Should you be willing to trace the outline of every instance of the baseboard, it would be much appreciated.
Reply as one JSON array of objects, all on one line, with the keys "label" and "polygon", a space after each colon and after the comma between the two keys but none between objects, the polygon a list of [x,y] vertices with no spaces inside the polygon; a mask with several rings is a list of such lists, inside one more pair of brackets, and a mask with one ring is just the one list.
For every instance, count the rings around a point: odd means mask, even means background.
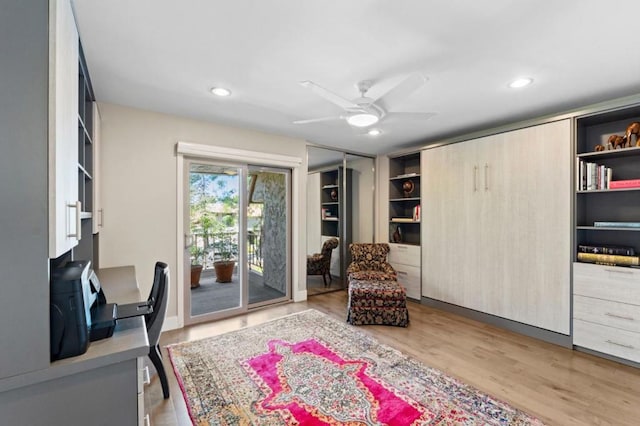
[{"label": "baseboard", "polygon": [[304,290],[298,290],[294,292],[293,297],[293,301],[295,302],[299,302],[306,301],[307,299],[307,291],[306,289]]},{"label": "baseboard", "polygon": [[174,316],[170,317],[165,317],[165,320],[163,324],[162,331],[167,331],[176,329],[180,328],[179,322],[177,316]]},{"label": "baseboard", "polygon": [[425,297],[421,299],[421,304],[449,312],[478,321],[482,322],[512,331],[521,334],[548,342],[568,348],[573,348],[571,336],[555,332],[504,318],[463,307]]}]

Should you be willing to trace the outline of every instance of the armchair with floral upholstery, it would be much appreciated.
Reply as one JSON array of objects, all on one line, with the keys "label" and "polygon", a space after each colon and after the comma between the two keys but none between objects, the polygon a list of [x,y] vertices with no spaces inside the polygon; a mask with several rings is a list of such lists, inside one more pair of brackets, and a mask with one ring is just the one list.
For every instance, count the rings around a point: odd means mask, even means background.
[{"label": "armchair with floral upholstery", "polygon": [[307,256],[307,275],[322,275],[323,279],[324,285],[327,286],[326,276],[328,275],[329,279],[329,286],[333,278],[332,277],[330,272],[331,258],[332,252],[338,245],[340,241],[336,238],[330,238],[325,241],[322,246],[321,253],[317,253]]},{"label": "armchair with floral upholstery", "polygon": [[352,243],[349,247],[351,252],[352,260],[347,269],[347,273],[349,280],[379,280],[377,281],[397,280],[397,275],[395,270],[387,261],[387,256],[389,252],[389,245],[385,243]]}]

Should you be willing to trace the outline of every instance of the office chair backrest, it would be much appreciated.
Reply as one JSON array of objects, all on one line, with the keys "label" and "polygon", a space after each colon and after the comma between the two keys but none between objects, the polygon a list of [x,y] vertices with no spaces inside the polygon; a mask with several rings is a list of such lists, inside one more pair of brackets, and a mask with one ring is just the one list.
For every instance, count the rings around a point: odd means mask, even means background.
[{"label": "office chair backrest", "polygon": [[145,315],[145,320],[150,347],[158,344],[167,308],[169,285],[169,268],[167,264],[162,262],[156,262],[155,267],[153,285],[149,297],[149,301],[153,303],[153,311],[149,314]]}]

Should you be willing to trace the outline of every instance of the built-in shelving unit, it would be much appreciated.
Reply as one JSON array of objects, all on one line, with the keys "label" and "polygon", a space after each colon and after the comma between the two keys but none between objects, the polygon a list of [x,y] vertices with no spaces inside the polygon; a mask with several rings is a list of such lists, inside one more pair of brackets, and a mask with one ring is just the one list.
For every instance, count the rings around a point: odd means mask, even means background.
[{"label": "built-in shelving unit", "polygon": [[640,147],[635,147],[635,139],[633,139],[633,147],[595,152],[595,145],[607,146],[607,140],[612,134],[624,135],[628,125],[633,122],[640,121],[640,106],[591,115],[577,119],[576,150],[577,157],[576,166],[576,245],[605,245],[630,246],[640,249],[640,228],[617,226],[605,227],[595,226],[596,222],[640,222],[640,188],[581,190],[580,162],[597,164],[612,169],[612,181],[640,179]]},{"label": "built-in shelving unit", "polygon": [[[640,105],[596,113],[576,119],[575,234],[573,276],[573,345],[633,363],[640,363],[640,274],[640,270],[623,265],[639,255],[640,247],[640,227],[633,226],[640,223],[640,188],[609,189],[607,184],[595,186],[586,184],[585,163],[593,163],[605,169],[611,169],[611,181],[626,181],[640,179],[640,147],[636,147],[636,138],[632,137],[632,146],[618,149],[607,149],[609,137],[616,135],[623,136],[629,123],[640,122]],[[587,246],[590,259],[584,258],[579,246]],[[597,144],[605,147],[605,151],[594,151]],[[631,249],[635,251],[635,256],[629,256]],[[607,222],[611,226],[599,226]]]},{"label": "built-in shelving unit", "polygon": [[389,158],[389,238],[390,246],[389,261],[396,271],[399,283],[405,288],[409,298],[417,300],[421,299],[421,250],[420,246],[421,192],[421,152]]},{"label": "built-in shelving unit", "polygon": [[78,182],[78,196],[82,206],[81,217],[81,238],[78,244],[73,250],[73,259],[93,260],[93,267],[97,268],[94,243],[93,227],[94,215],[94,189],[96,184],[94,172],[96,149],[94,142],[94,127],[95,123],[94,112],[95,98],[81,44],[79,49],[78,84],[78,160],[77,164]]},{"label": "built-in shelving unit", "polygon": [[394,243],[401,243],[420,246],[420,221],[421,217],[420,178],[420,152],[408,155],[389,159],[389,242]]},{"label": "built-in shelving unit", "polygon": [[[321,234],[323,242],[327,239],[333,237],[338,237],[340,246],[337,250],[338,253],[346,253],[341,246],[348,247],[352,240],[351,236],[352,232],[351,219],[351,192],[352,170],[347,168],[345,173],[344,167],[334,167],[320,172],[321,224]],[[346,256],[337,256],[332,258],[331,275],[342,277],[348,263]]]}]

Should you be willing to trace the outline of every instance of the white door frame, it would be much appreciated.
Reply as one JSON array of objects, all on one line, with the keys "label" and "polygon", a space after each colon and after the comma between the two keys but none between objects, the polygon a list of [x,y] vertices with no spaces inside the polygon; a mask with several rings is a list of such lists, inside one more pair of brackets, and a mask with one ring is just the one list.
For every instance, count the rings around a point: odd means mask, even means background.
[{"label": "white door frame", "polygon": [[178,327],[183,328],[185,320],[184,301],[185,279],[184,254],[185,238],[183,214],[184,214],[184,187],[183,183],[185,178],[185,157],[190,157],[227,162],[234,161],[255,165],[260,165],[270,167],[282,167],[291,169],[291,226],[293,237],[291,241],[291,293],[294,301],[306,300],[306,290],[301,290],[299,285],[301,269],[301,249],[297,235],[300,231],[301,216],[300,201],[300,169],[303,163],[302,159],[298,157],[275,154],[180,141],[176,144],[177,164],[177,198],[176,202],[177,210],[177,238],[178,246],[176,263],[177,271],[175,280],[177,285],[177,305]]}]

